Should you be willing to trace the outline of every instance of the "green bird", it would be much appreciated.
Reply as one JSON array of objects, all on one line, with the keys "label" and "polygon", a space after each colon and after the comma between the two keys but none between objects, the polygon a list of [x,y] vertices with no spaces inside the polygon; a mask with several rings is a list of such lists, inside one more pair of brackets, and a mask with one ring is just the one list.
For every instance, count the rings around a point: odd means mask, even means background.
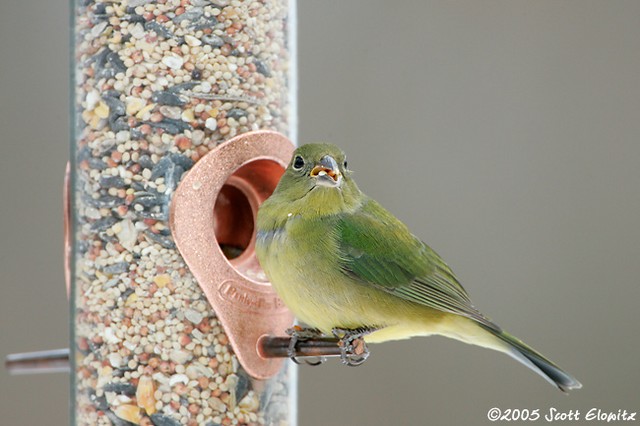
[{"label": "green bird", "polygon": [[[256,253],[259,261],[276,292],[299,320],[311,328],[292,328],[292,346],[297,340],[324,335],[333,335],[340,339],[343,362],[350,365],[361,364],[369,354],[365,344],[408,338],[415,336],[440,335],[503,352],[530,368],[563,391],[580,388],[581,384],[573,377],[535,350],[503,330],[475,308],[468,295],[450,268],[435,251],[412,234],[404,224],[358,188],[351,176],[344,153],[336,146],[329,144],[309,144],[298,147],[274,192],[260,207],[257,219]],[[290,347],[290,354],[293,358],[294,348]]]}]

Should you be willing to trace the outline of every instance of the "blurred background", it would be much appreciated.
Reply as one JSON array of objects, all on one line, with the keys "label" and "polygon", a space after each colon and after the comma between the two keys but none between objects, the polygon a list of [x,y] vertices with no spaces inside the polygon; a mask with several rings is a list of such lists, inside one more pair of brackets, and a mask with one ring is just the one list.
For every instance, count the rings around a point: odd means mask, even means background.
[{"label": "blurred background", "polygon": [[[639,273],[640,244],[640,1],[438,1],[410,2],[325,0],[298,4],[299,142],[330,141],[343,146],[360,187],[393,212],[449,262],[482,311],[575,375],[585,386],[567,397],[507,356],[435,336],[373,346],[371,359],[361,368],[345,368],[334,360],[317,368],[299,368],[299,425],[386,424],[480,425],[488,423],[487,412],[491,407],[570,410],[639,411],[640,298]],[[68,0],[1,2],[0,8],[0,338],[2,354],[68,346],[68,307],[63,283],[62,246],[62,179],[69,148],[69,10]],[[65,374],[11,377],[0,367],[0,416],[3,424],[68,424],[68,378]]]}]

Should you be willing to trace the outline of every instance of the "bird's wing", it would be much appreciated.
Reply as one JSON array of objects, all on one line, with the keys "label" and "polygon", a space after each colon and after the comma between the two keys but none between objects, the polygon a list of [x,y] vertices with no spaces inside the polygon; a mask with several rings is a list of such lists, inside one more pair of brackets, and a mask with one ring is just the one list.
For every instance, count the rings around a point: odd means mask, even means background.
[{"label": "bird's wing", "polygon": [[468,295],[451,270],[435,251],[411,234],[407,227],[375,201],[368,198],[358,211],[340,216],[337,223],[341,269],[361,284],[374,286],[398,297],[442,311],[465,316],[497,330],[494,324],[473,307]]}]

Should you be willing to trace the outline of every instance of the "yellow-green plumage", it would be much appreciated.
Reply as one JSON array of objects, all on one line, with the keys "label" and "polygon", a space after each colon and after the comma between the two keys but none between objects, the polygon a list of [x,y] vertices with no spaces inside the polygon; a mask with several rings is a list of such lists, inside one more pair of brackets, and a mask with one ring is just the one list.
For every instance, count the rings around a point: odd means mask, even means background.
[{"label": "yellow-green plumage", "polygon": [[333,328],[350,329],[368,327],[378,329],[364,338],[369,343],[408,338],[413,336],[437,334],[504,352],[531,368],[563,390],[579,388],[580,383],[534,350],[502,330],[474,308],[467,294],[451,270],[433,250],[410,233],[406,226],[377,203],[360,191],[347,170],[344,153],[332,144],[310,144],[298,148],[272,196],[263,203],[258,213],[256,251],[259,260],[276,291],[299,320],[330,335]]}]

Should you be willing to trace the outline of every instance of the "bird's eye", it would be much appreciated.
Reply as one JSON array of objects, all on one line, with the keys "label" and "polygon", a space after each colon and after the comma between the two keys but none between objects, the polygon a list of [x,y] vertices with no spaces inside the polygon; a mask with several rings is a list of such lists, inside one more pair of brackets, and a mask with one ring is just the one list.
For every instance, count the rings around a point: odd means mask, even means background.
[{"label": "bird's eye", "polygon": [[302,169],[304,166],[305,162],[303,158],[301,156],[297,155],[294,159],[293,165],[293,169],[298,170]]}]

